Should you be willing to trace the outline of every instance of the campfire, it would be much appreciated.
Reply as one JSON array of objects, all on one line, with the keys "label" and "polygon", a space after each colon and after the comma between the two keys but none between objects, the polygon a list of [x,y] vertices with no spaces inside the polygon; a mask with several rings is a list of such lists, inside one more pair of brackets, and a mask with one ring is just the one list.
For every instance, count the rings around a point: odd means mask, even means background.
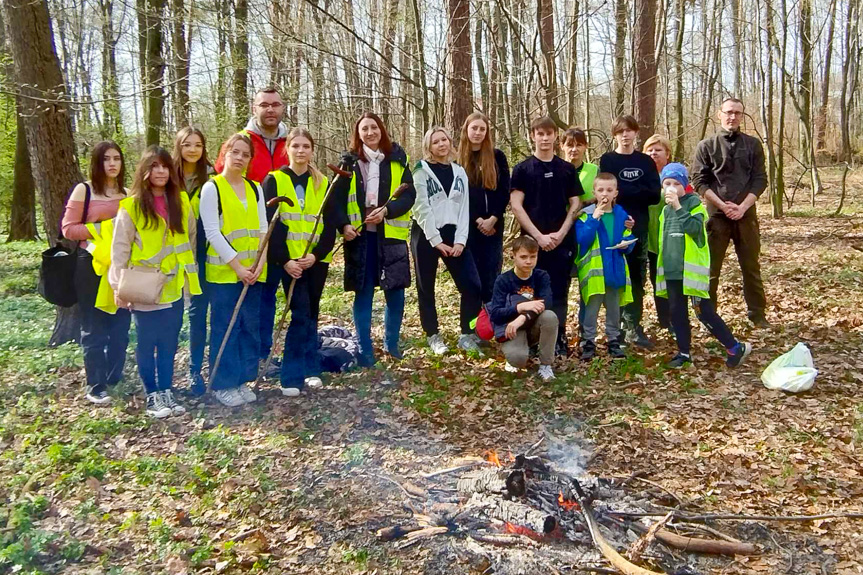
[{"label": "campfire", "polygon": [[[486,550],[529,549],[536,557],[544,554],[549,563],[564,563],[599,572],[621,572],[627,575],[655,574],[669,566],[677,565],[676,573],[687,573],[679,568],[681,551],[731,555],[751,555],[759,552],[755,545],[739,541],[712,528],[693,525],[684,526],[680,523],[671,524],[676,509],[670,509],[651,524],[645,516],[655,516],[658,506],[627,486],[627,481],[590,477],[579,468],[543,449],[542,439],[522,453],[502,457],[495,451],[486,451],[483,457],[458,466],[423,474],[419,482],[392,482],[399,486],[406,497],[406,507],[412,512],[411,523],[384,527],[376,533],[381,541],[393,541],[400,549],[415,545],[428,538],[445,535],[455,537]],[[608,571],[608,562],[618,571]]]}]

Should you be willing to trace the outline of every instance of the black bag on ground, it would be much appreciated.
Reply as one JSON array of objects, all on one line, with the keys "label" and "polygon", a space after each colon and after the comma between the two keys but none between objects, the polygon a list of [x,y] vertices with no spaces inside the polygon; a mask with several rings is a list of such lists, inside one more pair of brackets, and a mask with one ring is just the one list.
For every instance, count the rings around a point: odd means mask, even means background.
[{"label": "black bag on ground", "polygon": [[[77,303],[77,297],[74,280],[77,261],[77,247],[68,248],[59,243],[57,245],[42,252],[42,256],[37,291],[49,303],[63,307],[71,307]],[[89,185],[85,182],[85,198],[82,216],[82,222],[86,222],[91,196],[91,190]],[[62,227],[62,221],[68,201],[68,197],[61,217],[59,238],[63,240]]]}]

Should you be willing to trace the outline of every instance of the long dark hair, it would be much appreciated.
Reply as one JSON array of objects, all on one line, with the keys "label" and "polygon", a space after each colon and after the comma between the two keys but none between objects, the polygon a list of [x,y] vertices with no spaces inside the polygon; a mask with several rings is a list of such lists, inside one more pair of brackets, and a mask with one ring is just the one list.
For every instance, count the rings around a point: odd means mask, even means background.
[{"label": "long dark hair", "polygon": [[356,120],[353,130],[351,138],[350,148],[353,153],[357,154],[360,159],[364,161],[368,161],[363,150],[363,143],[360,137],[359,130],[360,123],[365,119],[373,119],[377,124],[381,133],[379,145],[379,150],[386,156],[390,155],[393,147],[392,142],[384,125],[380,117],[372,112],[365,112]]},{"label": "long dark hair", "polygon": [[[201,140],[203,148],[201,158],[197,161],[194,175],[196,186],[203,185],[207,180],[209,173],[213,170],[212,165],[207,156],[207,147],[206,138],[202,131],[198,128],[193,126],[186,126],[178,131],[175,138],[172,158],[176,168],[179,182],[183,189],[185,185],[184,161],[182,157],[182,145],[190,135],[197,135]],[[184,190],[191,194],[194,190]]]},{"label": "long dark hair", "polygon": [[95,145],[91,153],[89,174],[92,191],[95,195],[106,196],[105,188],[107,177],[104,166],[104,155],[109,150],[115,150],[120,154],[121,164],[120,171],[116,179],[119,192],[125,194],[125,161],[123,153],[119,145],[115,142],[111,140],[104,140]]},{"label": "long dark hair", "polygon": [[175,233],[183,233],[185,224],[182,217],[182,210],[180,196],[181,188],[173,161],[168,151],[161,147],[152,144],[144,153],[136,169],[131,188],[135,201],[145,218],[145,228],[158,228],[158,215],[155,209],[154,195],[149,180],[150,172],[153,165],[157,163],[168,168],[169,174],[169,179],[165,187],[165,195],[167,203],[168,219],[168,228]]}]

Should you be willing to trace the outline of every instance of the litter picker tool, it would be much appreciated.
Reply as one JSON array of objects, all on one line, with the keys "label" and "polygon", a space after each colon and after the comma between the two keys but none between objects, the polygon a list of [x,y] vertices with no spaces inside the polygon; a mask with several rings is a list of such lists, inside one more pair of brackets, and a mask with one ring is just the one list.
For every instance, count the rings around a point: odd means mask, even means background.
[{"label": "litter picker tool", "polygon": [[[375,208],[374,212],[386,208],[391,201],[398,198],[400,195],[410,187],[410,184],[404,183],[399,186],[390,196],[384,204],[384,205],[379,208]],[[341,244],[333,251],[333,256],[346,244],[344,239]],[[365,222],[362,222],[356,230],[358,234],[362,231],[365,226]]]}]

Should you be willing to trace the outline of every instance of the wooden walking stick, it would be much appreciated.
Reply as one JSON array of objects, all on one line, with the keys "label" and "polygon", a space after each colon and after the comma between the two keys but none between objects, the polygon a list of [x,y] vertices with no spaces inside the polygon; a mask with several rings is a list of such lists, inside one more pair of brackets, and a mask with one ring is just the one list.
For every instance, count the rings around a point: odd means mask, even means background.
[{"label": "wooden walking stick", "polygon": [[[248,291],[250,284],[244,284],[242,291],[236,304],[226,332],[223,338],[218,352],[209,375],[205,392],[209,393],[211,386],[216,374],[227,342],[237,319],[241,306]],[[285,196],[278,196],[268,201],[266,205],[271,208],[276,206],[276,210],[269,223],[267,231],[259,246],[255,260],[254,269],[258,266],[262,257],[265,252],[276,223],[280,215],[278,207],[278,203],[286,203],[293,208],[294,202]]]},{"label": "wooden walking stick", "polygon": [[[323,211],[334,187],[337,181],[341,178],[352,178],[353,174],[350,170],[353,164],[343,160],[340,168],[332,164],[327,164],[328,168],[333,171],[336,175],[328,187],[317,214],[312,232],[306,243],[302,257],[305,257],[309,252],[320,222],[323,216]],[[273,338],[273,344],[266,360],[259,370],[252,388],[256,392],[261,379],[266,372],[270,365],[273,357],[276,343],[280,339],[286,320],[297,279],[292,277],[286,298],[286,304],[280,319],[277,329]]]},{"label": "wooden walking stick", "polygon": [[[393,199],[397,199],[400,195],[410,187],[410,184],[404,183],[399,186],[390,196],[387,200],[384,205],[379,208],[375,208],[375,210],[386,208]],[[342,240],[344,241],[332,252],[334,256],[345,244],[346,240]],[[365,227],[365,222],[362,222],[356,230],[358,234]]]}]

